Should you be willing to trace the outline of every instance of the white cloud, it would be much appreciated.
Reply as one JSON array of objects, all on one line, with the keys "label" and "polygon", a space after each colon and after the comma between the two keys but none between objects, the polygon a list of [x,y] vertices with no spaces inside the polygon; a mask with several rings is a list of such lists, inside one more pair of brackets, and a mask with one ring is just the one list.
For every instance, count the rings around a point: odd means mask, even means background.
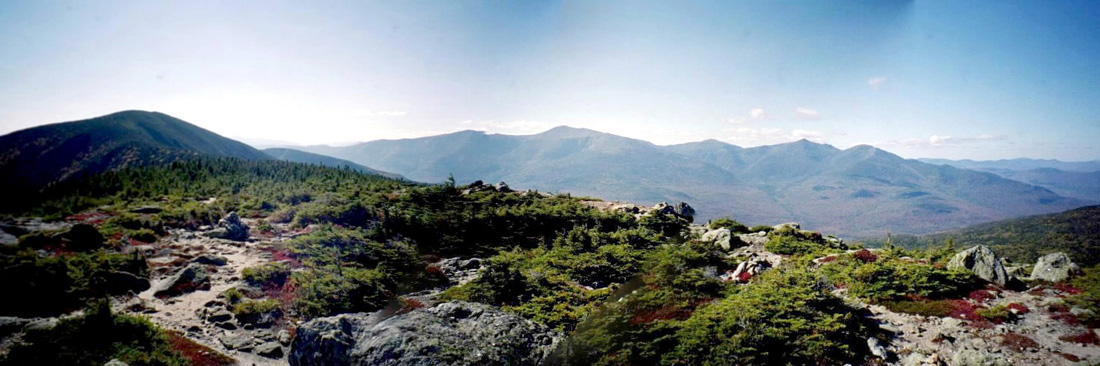
[{"label": "white cloud", "polygon": [[798,107],[793,114],[794,117],[805,120],[816,120],[821,118],[821,115],[819,111],[815,109],[804,107]]},{"label": "white cloud", "polygon": [[756,120],[761,120],[767,118],[767,114],[765,113],[764,109],[760,108],[754,108],[750,110],[749,115],[751,119]]},{"label": "white cloud", "polygon": [[739,127],[729,129],[722,131],[728,135],[723,140],[731,143],[740,145],[751,146],[768,145],[789,142],[804,139],[821,142],[825,136],[824,132],[811,130],[797,129],[787,132],[779,128],[760,127],[762,128]]},{"label": "white cloud", "polygon": [[354,117],[359,117],[363,118],[368,117],[401,117],[407,115],[407,112],[403,111],[377,111],[362,109],[364,110],[359,110],[352,113]]},{"label": "white cloud", "polygon": [[479,121],[473,120],[463,120],[461,126],[456,130],[477,130],[492,133],[520,135],[525,134],[533,134],[543,132],[553,127],[551,123],[547,122],[527,120],[519,120],[500,122],[493,120],[483,120]]},{"label": "white cloud", "polygon": [[975,136],[958,137],[947,135],[938,135],[934,134],[927,138],[917,138],[905,139],[876,143],[875,146],[893,146],[913,148],[934,148],[948,146],[968,145],[1006,140],[1005,136],[999,135],[983,134]]},{"label": "white cloud", "polygon": [[879,87],[884,84],[887,80],[885,77],[873,77],[868,80],[867,83],[870,86],[877,89]]}]

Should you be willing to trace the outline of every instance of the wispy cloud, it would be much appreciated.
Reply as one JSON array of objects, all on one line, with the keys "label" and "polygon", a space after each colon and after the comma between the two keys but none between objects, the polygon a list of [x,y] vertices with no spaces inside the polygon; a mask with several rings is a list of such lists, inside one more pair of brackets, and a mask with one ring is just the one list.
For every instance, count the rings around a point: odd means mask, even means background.
[{"label": "wispy cloud", "polygon": [[950,146],[969,145],[990,142],[1002,141],[1007,139],[1004,135],[997,135],[985,134],[974,136],[969,136],[959,137],[947,135],[934,135],[927,138],[917,138],[897,140],[877,143],[873,145],[880,146],[892,146],[912,148],[932,148]]},{"label": "wispy cloud", "polygon": [[768,119],[768,115],[763,108],[751,108],[746,116],[739,116],[727,118],[726,120],[728,123],[737,125],[744,124],[751,121],[757,121],[764,120]]},{"label": "wispy cloud", "polygon": [[742,145],[751,146],[774,144],[789,142],[804,139],[821,142],[826,136],[824,132],[801,129],[796,129],[789,132],[779,128],[761,127],[762,128],[739,127],[728,129],[723,131],[726,137],[722,139],[731,143]]},{"label": "wispy cloud", "polygon": [[542,132],[554,127],[552,123],[540,121],[526,120],[519,120],[499,122],[494,120],[465,120],[460,123],[459,129],[466,129],[483,131],[492,133],[509,134],[532,134]]},{"label": "wispy cloud", "polygon": [[794,117],[799,119],[806,120],[817,120],[821,118],[821,114],[818,110],[810,108],[804,107],[798,107],[793,114]]},{"label": "wispy cloud", "polygon": [[867,83],[870,86],[877,89],[878,88],[882,85],[886,83],[887,79],[884,77],[873,77],[868,80]]},{"label": "wispy cloud", "polygon": [[363,109],[353,112],[354,117],[399,117],[406,116],[408,113],[404,111],[376,111]]}]

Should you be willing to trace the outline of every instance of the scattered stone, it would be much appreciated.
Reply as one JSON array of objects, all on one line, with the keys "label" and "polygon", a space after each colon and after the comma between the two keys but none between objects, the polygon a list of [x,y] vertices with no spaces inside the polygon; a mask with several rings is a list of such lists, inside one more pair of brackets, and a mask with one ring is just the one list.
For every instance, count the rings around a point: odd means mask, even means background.
[{"label": "scattered stone", "polygon": [[207,236],[214,238],[219,238],[237,241],[244,241],[248,239],[250,228],[242,222],[236,212],[231,212],[220,220],[217,224],[215,228],[207,233]]},{"label": "scattered stone", "polygon": [[747,282],[764,270],[774,267],[774,265],[765,259],[754,254],[750,254],[748,259],[740,263],[733,272],[728,272],[720,277],[721,280],[726,281]]},{"label": "scattered stone", "polygon": [[108,293],[114,295],[126,294],[130,292],[139,293],[148,289],[151,287],[149,280],[131,273],[123,271],[114,271],[107,274],[106,279],[106,284]]},{"label": "scattered stone", "polygon": [[233,318],[233,314],[225,309],[219,309],[208,316],[207,319],[208,321],[216,323],[225,322]]},{"label": "scattered stone", "polygon": [[234,330],[238,329],[237,325],[232,322],[228,321],[224,322],[214,324],[220,328],[227,330]]},{"label": "scattered stone", "polygon": [[887,359],[887,350],[878,339],[870,336],[867,340],[867,344],[869,349],[873,355],[883,360]]},{"label": "scattered stone", "polygon": [[283,345],[290,345],[292,340],[290,332],[286,328],[278,331],[276,338],[279,343]]},{"label": "scattered stone", "polygon": [[964,269],[973,273],[984,280],[1003,286],[1008,282],[1008,275],[1002,263],[992,250],[982,244],[957,253],[949,262],[946,268],[953,269]]},{"label": "scattered stone", "polygon": [[1074,263],[1066,253],[1061,252],[1046,255],[1038,259],[1030,276],[1031,280],[1044,280],[1050,282],[1062,282],[1081,272],[1080,268]]},{"label": "scattered stone", "polygon": [[788,222],[790,223],[785,223],[776,225],[772,227],[774,231],[795,230],[801,230],[800,224],[796,222]]},{"label": "scattered stone", "polygon": [[693,222],[695,211],[691,206],[684,202],[680,202],[674,205],[669,205],[666,201],[653,206],[653,211],[662,214],[670,214],[685,219],[690,223]]},{"label": "scattered stone", "polygon": [[269,358],[278,359],[283,357],[284,353],[281,345],[275,342],[266,342],[256,347],[255,352],[258,355]]},{"label": "scattered stone", "polygon": [[431,308],[421,308],[380,321],[378,314],[345,314],[312,320],[299,327],[288,358],[290,365],[420,365],[439,364],[462,365],[538,365],[556,348],[561,336],[557,332],[518,316],[487,305],[455,301],[441,304]]},{"label": "scattered stone", "polygon": [[165,279],[158,284],[153,296],[162,297],[168,297],[177,296],[184,293],[192,292],[196,290],[209,290],[210,286],[210,278],[206,270],[202,265],[196,264],[191,264],[177,273]]},{"label": "scattered stone", "polygon": [[212,255],[208,254],[204,254],[192,260],[193,263],[203,264],[206,265],[223,266],[228,263],[228,259],[225,257]]},{"label": "scattered stone", "polygon": [[253,346],[253,340],[248,336],[233,334],[228,334],[218,338],[218,340],[227,350],[237,350],[245,352],[251,351]]}]

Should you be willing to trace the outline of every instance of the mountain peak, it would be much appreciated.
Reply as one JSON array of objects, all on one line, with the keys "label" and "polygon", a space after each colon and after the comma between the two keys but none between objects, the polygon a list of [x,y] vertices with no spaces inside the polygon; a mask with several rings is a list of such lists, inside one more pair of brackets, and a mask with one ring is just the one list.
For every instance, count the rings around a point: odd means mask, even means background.
[{"label": "mountain peak", "polygon": [[562,138],[572,138],[596,136],[606,134],[601,132],[584,128],[579,128],[561,125],[535,135],[534,136]]}]

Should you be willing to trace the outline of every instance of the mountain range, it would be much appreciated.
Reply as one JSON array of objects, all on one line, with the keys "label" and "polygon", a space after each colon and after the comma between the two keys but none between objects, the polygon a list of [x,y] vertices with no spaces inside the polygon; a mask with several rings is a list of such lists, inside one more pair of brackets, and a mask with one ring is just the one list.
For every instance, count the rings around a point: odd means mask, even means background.
[{"label": "mountain range", "polygon": [[1006,178],[1048,188],[1060,195],[1094,201],[1100,201],[1100,161],[1072,162],[1065,162],[1053,160],[1018,159],[990,161],[956,160],[936,159],[920,159],[921,161],[936,164],[950,165],[955,167],[993,173]]},{"label": "mountain range", "polygon": [[844,150],[804,140],[778,145],[744,148],[714,140],[666,146],[585,129],[558,127],[539,134],[518,136],[468,131],[414,139],[372,141],[344,147],[318,146],[301,147],[307,151],[336,157],[400,174],[417,181],[440,182],[452,175],[460,182],[474,180],[505,181],[514,187],[566,192],[632,202],[688,201],[703,219],[727,216],[750,224],[797,221],[812,229],[857,237],[870,237],[888,232],[929,233],[1007,218],[1061,211],[1087,204],[1087,200],[1062,196],[1048,189],[987,173],[905,159],[865,144]]},{"label": "mountain range", "polygon": [[127,111],[87,120],[34,127],[0,137],[0,184],[10,192],[33,190],[63,180],[127,166],[162,163],[199,157],[228,157],[244,159],[277,159],[332,166],[347,166],[365,173],[426,182],[441,182],[452,176],[461,183],[475,180],[504,181],[517,188],[559,192],[649,204],[664,201],[687,201],[696,208],[700,220],[728,216],[751,225],[796,221],[811,229],[860,238],[893,233],[932,233],[1007,218],[1062,211],[1090,203],[1096,199],[1071,198],[1041,186],[1020,182],[994,174],[905,159],[868,145],[843,149],[804,140],[785,144],[744,148],[714,140],[667,146],[585,129],[558,127],[539,134],[518,136],[469,131],[414,139],[372,141],[344,147],[317,146],[263,151],[157,112]]}]

